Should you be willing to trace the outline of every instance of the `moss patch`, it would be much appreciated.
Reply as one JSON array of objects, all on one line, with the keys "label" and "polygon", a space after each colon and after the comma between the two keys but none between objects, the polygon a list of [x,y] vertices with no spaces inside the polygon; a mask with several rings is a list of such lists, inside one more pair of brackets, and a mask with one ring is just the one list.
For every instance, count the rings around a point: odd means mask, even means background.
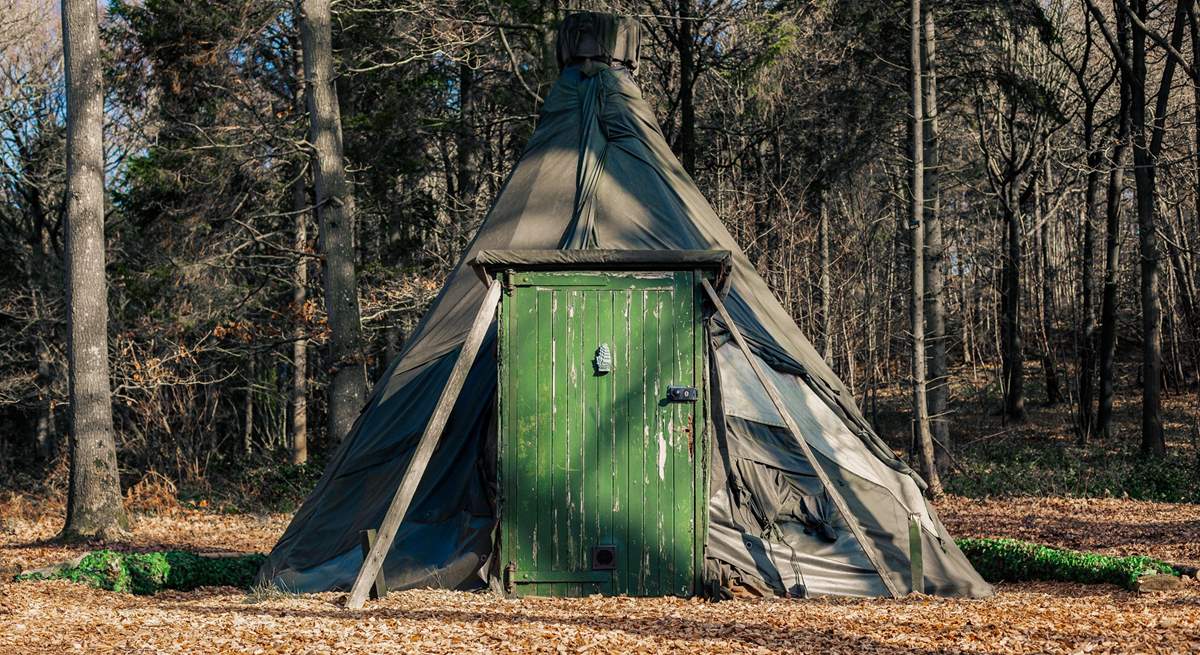
[{"label": "moss patch", "polygon": [[257,572],[266,558],[260,554],[215,558],[182,551],[170,551],[143,553],[122,553],[106,550],[90,552],[76,565],[51,574],[32,573],[18,576],[19,580],[64,579],[111,591],[150,595],[165,589],[186,591],[205,586],[226,586],[249,588],[254,581]]},{"label": "moss patch", "polygon": [[983,578],[989,582],[1050,581],[1074,582],[1088,584],[1109,583],[1135,590],[1139,577],[1149,574],[1176,574],[1174,570],[1164,562],[1145,556],[1118,557],[1066,549],[1059,549],[1019,540],[1004,538],[957,538],[956,543]]}]

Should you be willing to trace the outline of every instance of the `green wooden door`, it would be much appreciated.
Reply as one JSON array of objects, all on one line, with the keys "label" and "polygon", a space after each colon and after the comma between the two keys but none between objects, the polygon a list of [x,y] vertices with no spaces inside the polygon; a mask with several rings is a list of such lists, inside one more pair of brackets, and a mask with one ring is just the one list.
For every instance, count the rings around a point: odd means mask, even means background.
[{"label": "green wooden door", "polygon": [[[509,272],[500,318],[500,397],[501,561],[507,589],[518,595],[575,596],[597,593],[639,595],[693,595],[699,588],[706,513],[704,438],[704,357],[697,272],[679,271],[658,273],[585,273]],[[696,387],[699,402],[669,402],[668,386]],[[610,373],[597,370],[596,355],[605,344],[613,360]]]}]

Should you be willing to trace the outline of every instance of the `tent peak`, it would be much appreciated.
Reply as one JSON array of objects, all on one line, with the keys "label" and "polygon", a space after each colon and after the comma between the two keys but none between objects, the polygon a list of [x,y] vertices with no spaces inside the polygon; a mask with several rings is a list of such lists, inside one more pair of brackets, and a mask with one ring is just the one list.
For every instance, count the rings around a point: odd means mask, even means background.
[{"label": "tent peak", "polygon": [[636,70],[639,62],[640,38],[640,24],[636,18],[600,12],[575,12],[567,15],[559,29],[557,43],[557,59],[560,70],[568,66],[593,61],[608,65],[620,65],[630,70]]}]

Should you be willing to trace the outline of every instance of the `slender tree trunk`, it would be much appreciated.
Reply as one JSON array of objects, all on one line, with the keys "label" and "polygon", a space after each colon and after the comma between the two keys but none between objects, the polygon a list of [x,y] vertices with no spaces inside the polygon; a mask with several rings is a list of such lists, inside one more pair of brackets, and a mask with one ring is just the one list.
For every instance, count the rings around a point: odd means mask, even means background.
[{"label": "slender tree trunk", "polygon": [[[292,434],[290,454],[290,462],[294,465],[305,464],[308,458],[307,405],[308,381],[307,358],[308,334],[305,308],[307,301],[308,269],[308,257],[298,254],[293,269],[293,294],[292,298],[293,314],[292,354],[291,423]],[[298,175],[292,189],[294,220],[294,249],[299,253],[307,252],[308,205],[305,174]]]},{"label": "slender tree trunk", "polygon": [[254,386],[256,382],[257,366],[257,355],[252,353],[248,356],[247,373],[243,411],[243,425],[242,444],[244,454],[248,456],[253,452],[254,414]]},{"label": "slender tree trunk", "polygon": [[479,144],[472,123],[478,93],[475,82],[476,73],[466,60],[459,64],[459,117],[456,136],[456,146],[455,205],[452,216],[454,223],[452,227],[452,254],[457,255],[465,244],[470,224],[474,217],[478,192],[479,170]]},{"label": "slender tree trunk", "polygon": [[1096,434],[1110,437],[1115,393],[1115,350],[1118,326],[1118,291],[1120,260],[1120,237],[1122,205],[1121,195],[1124,189],[1125,161],[1129,128],[1129,106],[1131,101],[1128,85],[1122,82],[1121,107],[1118,118],[1118,130],[1110,164],[1106,193],[1105,250],[1104,282],[1102,298],[1099,359],[1099,392],[1096,425]]},{"label": "slender tree trunk", "polygon": [[1008,419],[1019,422],[1025,420],[1023,339],[1021,333],[1021,300],[1020,277],[1022,262],[1022,235],[1020,213],[1015,186],[1017,182],[1013,180],[1009,185],[1004,208],[1005,232],[1005,253],[1003,259],[1001,295],[1001,321],[1002,377],[1004,389],[1004,416]]},{"label": "slender tree trunk", "polygon": [[910,299],[912,340],[913,414],[913,428],[919,450],[923,474],[928,484],[927,494],[934,497],[942,494],[940,479],[935,460],[935,453],[928,412],[926,381],[924,260],[925,256],[924,231],[924,122],[922,80],[922,23],[921,0],[912,0],[910,22],[910,51],[912,107],[911,128],[912,171],[911,190],[912,291]]},{"label": "slender tree trunk", "polygon": [[365,400],[366,386],[362,334],[355,265],[354,231],[355,209],[354,195],[345,169],[340,114],[333,72],[330,0],[297,0],[310,119],[310,141],[312,145],[317,212],[319,218],[321,251],[324,261],[325,294],[330,333],[329,438],[337,443],[348,434]]},{"label": "slender tree trunk", "polygon": [[943,471],[950,467],[949,450],[951,446],[948,415],[949,380],[945,310],[945,249],[941,214],[940,161],[940,129],[937,96],[936,39],[935,25],[931,8],[924,7],[922,51],[925,68],[923,78],[925,125],[924,137],[925,185],[925,240],[924,257],[926,330],[929,342],[929,372],[928,404],[931,417],[932,434],[938,446],[935,450],[938,467]]},{"label": "slender tree trunk", "polygon": [[1040,290],[1041,328],[1043,344],[1043,369],[1047,405],[1056,405],[1062,403],[1064,399],[1059,380],[1053,336],[1054,322],[1054,289],[1056,273],[1050,243],[1052,218],[1049,214],[1049,203],[1044,192],[1051,183],[1051,169],[1047,157],[1043,176],[1037,185],[1037,210],[1039,214],[1039,244]]},{"label": "slender tree trunk", "polygon": [[63,0],[62,21],[67,103],[66,279],[67,288],[69,389],[71,429],[71,470],[64,537],[97,537],[108,539],[121,536],[129,525],[122,502],[113,428],[107,347],[107,298],[105,274],[103,112],[102,64],[96,2],[89,0]]},{"label": "slender tree trunk", "polygon": [[694,101],[695,61],[695,44],[693,35],[692,12],[691,0],[678,0],[678,11],[679,21],[677,49],[679,53],[680,75],[679,101],[681,121],[678,142],[678,149],[681,162],[688,175],[695,175],[696,157],[695,135],[696,129]]},{"label": "slender tree trunk", "polygon": [[34,337],[36,341],[35,356],[37,365],[36,382],[40,394],[38,413],[35,421],[34,442],[39,458],[47,463],[56,456],[58,449],[54,410],[54,400],[55,368],[50,344],[55,338],[53,323],[47,309],[45,295],[54,283],[46,255],[50,246],[40,188],[32,188],[30,196],[34,219],[30,243],[31,256],[30,265],[26,273],[32,284],[30,292],[33,316],[35,323]]},{"label": "slender tree trunk", "polygon": [[[1149,118],[1146,112],[1147,85],[1146,34],[1135,22],[1132,26],[1132,74],[1133,101],[1131,107],[1137,205],[1141,283],[1142,334],[1143,338],[1142,367],[1143,386],[1142,403],[1142,430],[1141,451],[1146,454],[1160,455],[1166,453],[1161,417],[1162,346],[1161,341],[1161,303],[1158,286],[1160,256],[1157,240],[1157,210],[1156,173],[1157,157],[1161,148],[1163,123],[1175,60],[1169,57],[1165,61],[1154,114]],[[1181,44],[1184,13],[1184,4],[1179,2],[1170,43],[1177,49]],[[1143,23],[1149,18],[1148,0],[1137,0],[1134,4],[1136,13]],[[1147,123],[1148,117],[1154,125]]]},{"label": "slender tree trunk", "polygon": [[[1118,282],[1120,262],[1120,229],[1125,173],[1125,160],[1131,126],[1132,89],[1130,80],[1122,73],[1119,80],[1119,110],[1117,118],[1117,131],[1111,156],[1106,192],[1105,254],[1104,283],[1102,298],[1099,361],[1099,393],[1096,426],[1096,433],[1105,437],[1111,436],[1111,430],[1115,392],[1115,349],[1118,325]],[[1120,51],[1113,54],[1124,61],[1123,69],[1131,65],[1128,54],[1130,48],[1129,39],[1128,18],[1125,12],[1117,10],[1115,14],[1117,41]]]},{"label": "slender tree trunk", "polygon": [[1095,145],[1095,102],[1089,101],[1085,108],[1083,119],[1084,142],[1087,160],[1084,205],[1082,212],[1080,275],[1080,299],[1082,318],[1079,335],[1078,408],[1078,435],[1080,443],[1088,443],[1093,429],[1094,379],[1096,364],[1096,332],[1094,279],[1096,230],[1100,176],[1101,152]]},{"label": "slender tree trunk", "polygon": [[826,362],[832,365],[833,347],[831,304],[830,247],[828,204],[822,197],[819,213],[818,238],[819,244],[819,270],[821,297],[821,312],[823,327],[822,331],[823,345],[822,356]]}]

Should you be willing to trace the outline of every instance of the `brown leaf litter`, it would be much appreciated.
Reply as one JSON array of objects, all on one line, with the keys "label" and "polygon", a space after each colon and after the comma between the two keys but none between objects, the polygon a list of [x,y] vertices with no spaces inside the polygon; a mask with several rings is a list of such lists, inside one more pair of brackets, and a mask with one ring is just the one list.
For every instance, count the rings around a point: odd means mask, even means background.
[{"label": "brown leaf litter", "polygon": [[[1200,651],[1200,585],[1190,580],[1178,591],[1140,595],[1113,587],[1050,583],[1000,585],[995,599],[959,600],[920,596],[901,599],[742,600],[713,603],[698,600],[610,598],[508,600],[489,594],[424,590],[394,593],[359,612],[342,608],[343,594],[294,595],[220,588],[145,597],[108,593],[63,581],[0,584],[0,653],[456,653],[537,652],[656,653],[672,652],[739,653],[817,652],[822,653],[1091,653]],[[962,536],[1015,536],[1063,546],[1092,548],[1110,552],[1141,552],[1195,563],[1197,507],[1116,500],[1021,499],[976,501],[951,497],[938,506],[952,533]],[[182,548],[203,551],[266,551],[286,524],[287,516],[224,515],[188,510],[136,517],[132,540],[122,547],[137,549]],[[43,542],[61,525],[61,513],[14,517],[0,505],[0,566],[28,568],[68,558],[88,546],[66,547]]]}]

